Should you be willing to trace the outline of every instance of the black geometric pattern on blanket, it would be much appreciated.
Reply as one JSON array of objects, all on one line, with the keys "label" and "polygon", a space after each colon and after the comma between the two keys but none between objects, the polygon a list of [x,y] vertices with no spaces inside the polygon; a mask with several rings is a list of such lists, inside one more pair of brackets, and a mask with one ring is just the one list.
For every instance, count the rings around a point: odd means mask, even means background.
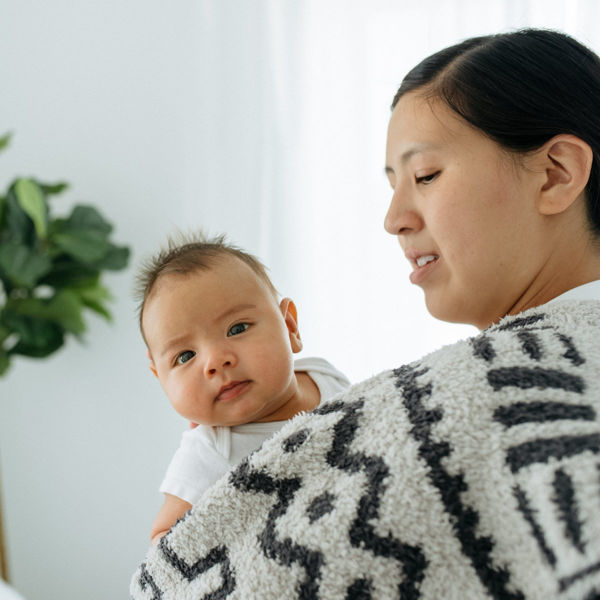
[{"label": "black geometric pattern on blanket", "polygon": [[[600,434],[576,429],[549,429],[548,424],[591,424],[599,419],[595,407],[584,400],[587,383],[582,373],[587,360],[572,338],[547,321],[545,313],[537,313],[492,327],[470,340],[472,356],[484,369],[487,394],[496,399],[489,410],[490,428],[505,432],[507,441],[500,456],[505,461],[515,505],[538,548],[540,560],[557,574],[558,592],[568,594],[574,588],[583,600],[600,600],[600,590],[597,585],[600,561],[587,559],[586,522],[598,515],[598,508],[588,506],[592,501],[600,504],[600,460],[596,466],[597,491],[595,499],[578,492],[577,457],[600,455]],[[420,459],[427,465],[426,476],[437,492],[461,549],[491,599],[523,600],[526,593],[516,588],[507,564],[495,554],[497,539],[481,533],[482,515],[476,505],[469,505],[469,487],[467,473],[452,467],[453,443],[439,433],[445,417],[443,402],[436,406],[434,363],[424,360],[392,370],[393,382],[404,407]],[[352,547],[370,555],[395,559],[400,581],[397,589],[398,599],[418,600],[430,562],[423,547],[401,541],[396,534],[379,535],[380,511],[389,481],[390,467],[381,455],[353,450],[352,443],[361,427],[366,398],[357,395],[353,398],[329,401],[314,411],[305,424],[315,424],[314,418],[340,416],[329,428],[332,434],[325,455],[326,466],[352,476],[360,474],[362,482],[352,522],[345,533]],[[268,559],[295,570],[297,598],[326,600],[320,590],[322,572],[330,557],[325,556],[317,543],[308,547],[278,529],[298,493],[307,488],[299,465],[298,476],[279,477],[247,458],[228,476],[229,485],[242,495],[259,493],[273,498],[257,539],[261,554]],[[170,536],[164,537],[158,547],[163,560],[188,583],[213,569],[212,590],[201,596],[202,600],[219,600],[229,597],[237,588],[235,566],[225,545],[218,545],[194,562],[183,560],[169,543]],[[337,495],[319,490],[306,504],[305,512],[311,525],[336,510]],[[172,591],[161,590],[144,563],[138,570],[136,582],[148,600],[173,598]],[[373,598],[376,583],[364,575],[344,583],[347,600]],[[311,440],[311,428],[304,426],[279,442],[283,454],[293,455]],[[509,437],[523,425],[535,432],[529,438]],[[517,348],[518,359],[505,360],[506,344]],[[543,475],[541,488],[528,474],[532,468]],[[542,516],[541,505],[554,507]]]},{"label": "black geometric pattern on blanket", "polygon": [[433,442],[431,434],[432,426],[443,418],[443,408],[428,410],[424,407],[424,400],[431,396],[432,384],[419,385],[418,378],[426,373],[429,369],[419,369],[412,364],[395,369],[396,385],[401,391],[412,425],[411,434],[419,444],[419,454],[427,463],[430,468],[429,476],[433,484],[439,491],[446,510],[453,518],[453,524],[464,553],[471,561],[479,577],[494,598],[504,598],[508,600],[522,600],[525,596],[520,592],[509,592],[507,585],[509,581],[509,574],[500,565],[494,565],[491,556],[493,541],[488,537],[479,537],[475,534],[479,521],[479,516],[474,509],[464,506],[461,500],[461,493],[467,490],[467,486],[462,475],[451,476],[443,466],[443,460],[451,454],[451,446],[445,442]]},{"label": "black geometric pattern on blanket", "polygon": [[[477,538],[475,532],[479,519],[474,509],[463,506],[459,495],[467,489],[462,476],[450,476],[443,467],[442,460],[452,452],[448,444],[432,442],[430,433],[432,425],[443,418],[443,409],[425,410],[423,400],[432,394],[431,384],[419,385],[418,378],[426,373],[428,369],[419,369],[419,365],[408,365],[395,370],[397,388],[401,389],[412,426],[411,434],[420,444],[420,454],[430,466],[430,479],[440,492],[447,512],[455,518],[454,526],[464,552],[471,560],[481,580],[494,598],[523,598],[523,593],[507,591],[508,573],[490,559],[493,542],[490,538]],[[600,454],[600,433],[591,435],[559,436],[523,443],[508,450],[506,460],[513,472],[534,463],[546,463],[552,458],[562,459],[588,451]],[[585,390],[584,378],[561,370],[519,365],[511,367],[490,368],[487,375],[488,382],[495,391],[511,386],[520,388],[557,389],[580,394]],[[593,407],[585,404],[569,404],[558,402],[518,402],[497,408],[494,418],[508,428],[525,422],[546,422],[556,420],[595,420],[597,416]],[[572,478],[559,467],[555,472],[553,500],[565,525],[565,536],[581,554],[585,552]],[[539,361],[545,353],[542,341],[535,331],[553,329],[539,324],[546,318],[543,313],[533,317],[515,320],[498,330],[520,330],[517,334],[523,352],[528,358]],[[520,509],[528,522],[544,556],[551,566],[557,565],[555,555],[548,546],[542,529],[535,519],[534,512],[528,504],[525,492],[517,486],[514,491]],[[488,337],[481,335],[472,339],[475,356],[491,364],[498,355]],[[559,332],[553,332],[567,351],[561,356],[577,367],[585,363],[570,338]],[[561,592],[581,578],[600,569],[600,563],[593,563],[560,580]],[[595,591],[591,589],[589,599],[596,598]]]},{"label": "black geometric pattern on blanket", "polygon": [[[399,597],[410,599],[419,597],[418,584],[423,579],[426,562],[421,549],[404,543],[390,535],[383,537],[377,534],[373,523],[377,520],[381,496],[385,490],[384,482],[389,470],[382,458],[348,451],[358,428],[363,399],[353,403],[331,402],[315,410],[315,414],[321,415],[342,412],[343,416],[333,427],[334,433],[331,447],[326,458],[329,466],[352,473],[363,472],[367,477],[366,491],[359,500],[356,517],[348,533],[352,546],[369,551],[378,556],[394,558],[399,562],[404,578],[398,589]],[[247,492],[260,492],[268,494],[277,494],[277,502],[270,511],[265,528],[259,537],[261,548],[265,556],[289,567],[294,563],[300,564],[305,570],[305,576],[298,589],[298,599],[319,599],[319,580],[324,558],[319,551],[312,550],[295,543],[289,538],[280,538],[277,533],[277,520],[284,515],[295,494],[302,484],[300,478],[277,479],[259,471],[252,471],[247,458],[230,476],[231,483],[240,490]],[[345,598],[369,598],[369,581],[357,578],[349,587]],[[285,439],[282,445],[288,451],[295,451],[298,447],[298,432],[292,438]],[[300,435],[301,440],[307,439],[307,435]]]},{"label": "black geometric pattern on blanket", "polygon": [[[168,563],[175,567],[182,576],[190,582],[215,566],[221,566],[220,573],[222,581],[221,587],[203,597],[203,600],[223,600],[235,589],[235,580],[232,574],[226,549],[222,546],[215,547],[204,557],[196,561],[193,565],[189,565],[171,549],[163,536],[160,541],[159,546]],[[152,593],[150,600],[162,600],[163,594],[146,569],[146,564],[142,563],[140,571],[139,585],[145,592],[149,587]]]},{"label": "black geometric pattern on blanket", "polygon": [[[600,434],[544,437],[508,448],[506,461],[513,473],[533,464],[548,464],[554,472],[551,500],[556,508],[555,513],[564,525],[564,542],[570,543],[579,553],[584,563],[585,544],[582,535],[582,521],[573,479],[563,467],[561,461],[585,452],[600,454]],[[522,389],[536,388],[540,390],[558,389],[575,394],[582,394],[586,387],[584,379],[576,374],[561,370],[520,365],[508,368],[491,368],[488,372],[488,381],[495,391],[512,386]],[[499,407],[494,414],[495,420],[508,428],[525,423],[544,423],[561,420],[582,421],[594,421],[597,417],[594,407],[584,403],[569,403],[553,401],[517,402]],[[489,330],[520,330],[517,334],[523,354],[534,361],[539,361],[547,354],[541,334],[550,331],[560,342],[566,351],[561,357],[577,368],[586,363],[570,337],[544,324],[546,314],[540,313],[535,316],[523,319],[516,319],[504,326],[496,327]],[[552,568],[557,568],[557,558],[549,543],[524,490],[518,484],[513,491],[520,510],[529,524],[543,556]],[[571,574],[560,578],[560,591],[563,592],[576,582],[600,570],[600,561],[590,564],[583,564]],[[492,365],[498,355],[490,340],[483,334],[473,339],[474,355]],[[590,589],[586,600],[600,599],[600,590]]]},{"label": "black geometric pattern on blanket", "polygon": [[162,593],[158,587],[155,583],[153,579],[146,569],[146,563],[142,563],[140,570],[140,574],[139,581],[141,589],[145,592],[147,588],[150,588],[152,592],[151,600],[162,600]]},{"label": "black geometric pattern on blanket", "polygon": [[[326,458],[328,465],[352,474],[362,472],[367,476],[366,490],[359,500],[356,517],[348,533],[351,545],[379,556],[396,559],[404,578],[398,589],[398,598],[410,600],[419,598],[418,584],[422,581],[427,562],[420,548],[402,542],[391,535],[381,536],[375,532],[381,496],[385,491],[385,481],[389,470],[382,458],[348,451],[359,424],[363,400],[351,403],[332,402],[314,411],[318,416],[340,412],[343,416],[333,427],[334,433],[331,446]],[[243,492],[260,493],[276,496],[277,500],[268,515],[265,527],[259,536],[260,547],[266,557],[288,567],[295,563],[303,567],[305,576],[298,589],[298,598],[304,600],[320,598],[319,591],[320,572],[324,559],[321,553],[295,543],[289,538],[280,538],[277,533],[277,520],[284,515],[302,483],[298,478],[276,478],[260,470],[252,470],[248,457],[230,475],[229,480],[234,487]],[[221,566],[221,587],[204,596],[202,600],[218,600],[226,598],[235,588],[235,578],[230,566],[226,548],[218,546],[191,565],[182,559],[170,548],[167,537],[162,537],[159,548],[169,564],[190,582],[215,566]],[[370,599],[371,582],[367,579],[358,578],[349,585],[346,596],[347,600]],[[315,520],[333,508],[334,495],[326,493],[314,499],[309,508]],[[301,430],[282,441],[283,452],[295,452],[309,437],[309,430]],[[149,587],[153,593],[152,600],[161,600],[162,594],[143,564],[141,568],[140,585],[144,591]]]},{"label": "black geometric pattern on blanket", "polygon": [[219,600],[228,596],[235,588],[235,579],[231,570],[227,549],[221,545],[213,548],[206,556],[201,558],[191,565],[190,565],[175,553],[168,544],[167,538],[163,537],[160,542],[160,548],[167,561],[180,572],[185,579],[192,581],[215,566],[219,566],[222,583],[221,587],[206,597],[206,600]]},{"label": "black geometric pattern on blanket", "polygon": [[[376,533],[376,527],[381,499],[386,487],[384,481],[388,477],[389,468],[381,457],[358,452],[350,453],[349,448],[359,425],[360,410],[365,402],[361,400],[353,403],[333,402],[315,410],[319,414],[323,415],[342,410],[346,414],[334,426],[334,435],[332,447],[327,456],[327,461],[330,466],[352,473],[363,471],[367,476],[367,484],[365,492],[360,499],[356,517],[349,531],[350,541],[354,547],[369,550],[378,556],[395,558],[401,565],[403,574],[405,578],[399,586],[399,598],[418,598],[418,584],[422,581],[427,563],[422,551],[419,547],[404,543],[389,534],[383,538]],[[361,580],[357,580],[350,587],[363,585]]]}]

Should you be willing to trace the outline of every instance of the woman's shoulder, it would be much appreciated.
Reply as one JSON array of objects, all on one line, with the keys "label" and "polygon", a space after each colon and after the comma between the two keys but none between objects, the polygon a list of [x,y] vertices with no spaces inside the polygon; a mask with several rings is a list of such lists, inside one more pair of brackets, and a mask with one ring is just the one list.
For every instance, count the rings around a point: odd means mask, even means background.
[{"label": "woman's shoulder", "polygon": [[510,315],[503,318],[497,323],[492,325],[481,333],[491,333],[501,331],[545,327],[578,329],[587,327],[600,328],[600,323],[598,316],[600,312],[600,300],[571,298],[562,300],[552,301],[543,305],[529,309],[516,315]]},{"label": "woman's shoulder", "polygon": [[586,300],[566,300],[527,310],[519,314],[506,317],[476,335],[442,347],[412,362],[385,371],[351,387],[351,396],[366,397],[403,391],[404,395],[414,393],[426,386],[434,386],[436,396],[446,396],[447,401],[473,396],[481,398],[486,394],[510,385],[526,387],[545,385],[562,387],[583,377],[590,378],[593,368],[600,368],[600,301]]},{"label": "woman's shoulder", "polygon": [[499,352],[495,348],[495,344],[499,344],[504,352],[509,351],[512,345],[517,344],[519,353],[523,352],[532,359],[541,358],[541,348],[535,349],[537,345],[543,343],[558,347],[564,346],[566,337],[579,340],[586,344],[591,343],[600,347],[600,300],[565,300],[560,302],[547,304],[524,311],[515,315],[507,315],[476,335],[443,347],[425,356],[422,360],[428,363],[442,361],[448,357],[449,361],[454,356],[462,360],[467,353],[475,359],[491,362]]}]

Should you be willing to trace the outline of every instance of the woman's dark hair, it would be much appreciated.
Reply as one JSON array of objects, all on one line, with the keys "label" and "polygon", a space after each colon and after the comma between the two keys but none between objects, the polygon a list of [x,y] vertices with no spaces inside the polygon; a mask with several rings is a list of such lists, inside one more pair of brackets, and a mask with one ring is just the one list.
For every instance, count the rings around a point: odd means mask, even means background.
[{"label": "woman's dark hair", "polygon": [[406,75],[393,100],[392,110],[404,94],[421,88],[427,96],[438,97],[460,116],[509,151],[524,153],[537,149],[554,136],[560,134],[573,134],[589,144],[593,152],[593,161],[586,189],[588,216],[593,234],[600,236],[600,59],[593,51],[562,32],[537,29],[523,29],[515,32],[471,38],[435,53],[421,62]]}]

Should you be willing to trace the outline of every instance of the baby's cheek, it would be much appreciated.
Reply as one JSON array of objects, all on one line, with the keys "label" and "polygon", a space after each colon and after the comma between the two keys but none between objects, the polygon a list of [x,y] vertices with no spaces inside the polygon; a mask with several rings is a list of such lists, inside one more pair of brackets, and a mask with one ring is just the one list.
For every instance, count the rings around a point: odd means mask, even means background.
[{"label": "baby's cheek", "polygon": [[265,373],[265,377],[271,385],[277,388],[288,386],[294,376],[293,360],[291,358],[288,360],[279,356],[272,361]]},{"label": "baby's cheek", "polygon": [[193,415],[198,412],[199,404],[189,388],[183,385],[173,386],[168,395],[171,401],[172,406],[179,414],[188,419],[193,418]]}]

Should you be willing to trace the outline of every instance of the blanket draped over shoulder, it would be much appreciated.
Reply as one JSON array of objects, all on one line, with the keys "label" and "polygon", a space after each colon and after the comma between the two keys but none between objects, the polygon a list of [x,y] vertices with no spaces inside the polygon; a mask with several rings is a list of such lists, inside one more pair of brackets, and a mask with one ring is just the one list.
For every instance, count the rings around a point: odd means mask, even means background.
[{"label": "blanket draped over shoulder", "polygon": [[299,415],[206,493],[147,556],[132,578],[130,592],[133,600],[168,599],[437,599],[600,599],[600,301],[562,301],[506,318],[472,338],[443,348],[418,361],[378,375],[321,404],[315,412]]}]

